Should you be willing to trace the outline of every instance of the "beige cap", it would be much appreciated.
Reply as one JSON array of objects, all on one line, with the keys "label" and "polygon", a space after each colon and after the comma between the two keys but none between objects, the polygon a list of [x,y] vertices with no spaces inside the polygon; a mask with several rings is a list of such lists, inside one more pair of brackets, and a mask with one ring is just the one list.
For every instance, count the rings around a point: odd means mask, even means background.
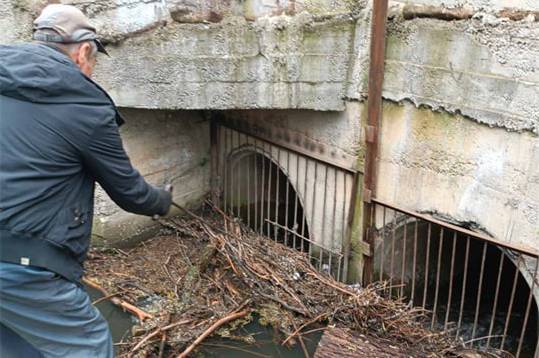
[{"label": "beige cap", "polygon": [[[71,5],[57,4],[50,4],[44,8],[40,15],[34,22],[34,29],[33,39],[39,41],[61,43],[76,43],[86,41],[93,41],[97,44],[98,51],[103,53],[108,54],[103,45],[97,37],[96,29],[90,23],[88,19],[83,12]],[[54,33],[40,31],[45,29],[54,31]]]}]

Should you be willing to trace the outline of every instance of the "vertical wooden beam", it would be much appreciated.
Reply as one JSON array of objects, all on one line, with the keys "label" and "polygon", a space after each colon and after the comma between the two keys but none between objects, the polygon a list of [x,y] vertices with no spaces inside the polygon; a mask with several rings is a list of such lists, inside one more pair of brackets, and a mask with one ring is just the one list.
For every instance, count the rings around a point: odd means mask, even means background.
[{"label": "vertical wooden beam", "polygon": [[382,112],[382,88],[384,77],[385,41],[386,24],[388,5],[388,0],[373,0],[373,7],[371,27],[370,58],[369,78],[368,87],[368,106],[367,125],[365,129],[366,147],[366,152],[363,185],[364,189],[362,194],[364,203],[363,218],[363,238],[370,245],[371,251],[371,255],[365,257],[363,273],[363,281],[366,284],[372,281],[374,250],[372,228],[374,221],[374,204],[370,201],[374,195],[376,190],[377,168],[379,133],[379,128]]}]

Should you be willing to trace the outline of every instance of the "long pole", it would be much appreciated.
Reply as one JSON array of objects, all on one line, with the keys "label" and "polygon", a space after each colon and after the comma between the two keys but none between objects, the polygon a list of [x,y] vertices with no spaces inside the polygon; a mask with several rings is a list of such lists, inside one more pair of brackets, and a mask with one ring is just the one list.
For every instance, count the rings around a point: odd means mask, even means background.
[{"label": "long pole", "polygon": [[379,136],[379,126],[382,114],[382,88],[384,77],[385,39],[386,24],[388,5],[388,0],[373,0],[373,6],[371,30],[369,80],[368,85],[368,112],[367,125],[365,129],[366,147],[366,152],[363,182],[363,238],[370,246],[371,255],[364,258],[363,280],[365,284],[372,281],[374,249],[373,242],[374,239],[371,228],[374,221],[374,205],[371,200],[376,190],[378,148]]}]

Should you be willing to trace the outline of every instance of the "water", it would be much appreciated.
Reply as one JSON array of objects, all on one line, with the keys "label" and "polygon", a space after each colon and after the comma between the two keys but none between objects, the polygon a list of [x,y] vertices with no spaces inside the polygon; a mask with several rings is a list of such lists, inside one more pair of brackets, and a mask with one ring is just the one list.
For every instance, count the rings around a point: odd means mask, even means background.
[{"label": "water", "polygon": [[[236,334],[244,336],[251,335],[255,339],[255,343],[251,344],[230,339],[216,337],[205,340],[199,347],[197,357],[203,357],[212,358],[216,357],[223,358],[271,357],[290,358],[297,358],[304,357],[303,350],[299,344],[289,347],[283,346],[279,343],[283,338],[279,333],[275,332],[273,328],[260,325],[255,317],[254,321],[241,328]],[[137,322],[132,316],[106,300],[97,304],[97,307],[109,323],[113,338],[114,343],[120,342],[131,333],[131,327]],[[304,338],[305,345],[311,357],[314,353],[323,332],[319,331],[311,334]],[[86,288],[93,301],[103,296],[98,291],[91,288]]]}]

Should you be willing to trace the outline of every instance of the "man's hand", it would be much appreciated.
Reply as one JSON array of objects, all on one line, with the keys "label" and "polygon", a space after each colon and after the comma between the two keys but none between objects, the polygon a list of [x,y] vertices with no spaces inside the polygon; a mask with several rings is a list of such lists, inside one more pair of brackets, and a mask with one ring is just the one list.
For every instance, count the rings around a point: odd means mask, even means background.
[{"label": "man's hand", "polygon": [[[165,192],[170,196],[170,200],[169,209],[167,210],[167,214],[170,209],[170,205],[172,204],[172,196],[173,186],[170,184],[166,184],[163,190]],[[156,214],[151,218],[154,220],[159,220],[161,216],[157,214]]]}]

